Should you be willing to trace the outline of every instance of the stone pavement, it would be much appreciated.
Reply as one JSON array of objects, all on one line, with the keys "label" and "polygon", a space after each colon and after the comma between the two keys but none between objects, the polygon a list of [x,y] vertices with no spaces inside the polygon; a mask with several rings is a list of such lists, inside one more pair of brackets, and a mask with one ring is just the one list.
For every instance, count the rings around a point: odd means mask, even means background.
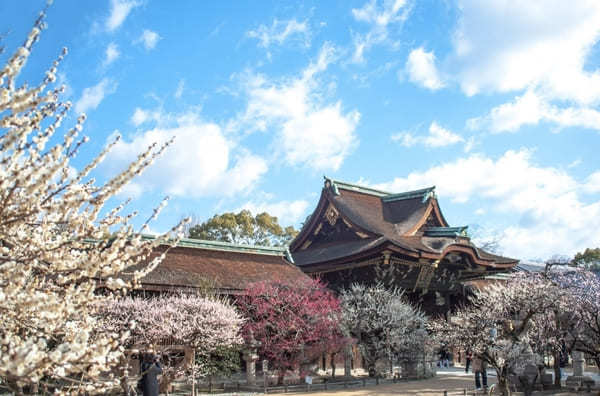
[{"label": "stone pavement", "polygon": [[[423,380],[405,381],[394,383],[387,383],[376,386],[359,387],[355,388],[326,391],[311,392],[311,395],[328,396],[345,396],[406,395],[417,396],[421,395],[434,396],[443,396],[445,390],[449,396],[461,396],[466,388],[468,396],[474,394],[474,373],[464,373],[464,368],[456,367],[447,368],[438,369],[437,377]],[[488,375],[488,385],[495,383],[495,376]],[[284,396],[288,394],[270,394],[268,395]]]},{"label": "stone pavement", "polygon": [[[395,383],[383,383],[379,385],[369,385],[365,387],[359,386],[346,389],[338,388],[334,390],[322,391],[279,393],[268,393],[269,396],[289,396],[291,393],[296,395],[325,396],[414,396],[444,396],[444,391],[447,391],[447,396],[462,396],[464,391],[470,396],[475,394],[474,387],[474,374],[471,372],[465,374],[463,366],[438,369],[436,377],[423,380],[403,381]],[[226,394],[226,396],[258,396],[263,393],[238,392]],[[495,371],[488,370],[488,385],[493,385],[496,381]],[[558,393],[554,393],[554,396],[565,396],[576,395],[565,390]],[[598,373],[594,372],[586,372],[586,375],[594,376],[594,379],[600,379]],[[563,374],[563,382],[570,373],[568,368]],[[534,394],[540,395],[551,394],[547,392],[535,392]],[[587,395],[596,395],[596,393],[583,393]],[[477,394],[483,396],[482,391]],[[225,396],[225,394],[221,394],[218,396]],[[523,393],[517,393],[519,396]]]},{"label": "stone pavement", "polygon": [[[327,396],[428,396],[444,396],[444,391],[446,391],[448,396],[462,396],[465,389],[468,395],[475,395],[473,372],[465,373],[464,368],[460,367],[441,368],[437,372],[437,377],[431,379],[382,384],[378,386],[357,387],[357,388],[310,392],[310,395]],[[564,396],[581,395],[581,393],[574,393],[564,390],[554,394],[552,391],[534,392],[534,395],[545,395]],[[488,370],[488,385],[496,384],[496,376],[494,370]],[[290,396],[282,392],[281,394],[269,393],[269,395],[278,396]],[[587,393],[586,395],[596,395],[596,393]],[[585,373],[590,374],[597,376],[597,373]],[[571,373],[567,372],[564,378]],[[480,391],[478,395],[484,395]],[[517,393],[517,395],[522,395],[522,393]]]}]

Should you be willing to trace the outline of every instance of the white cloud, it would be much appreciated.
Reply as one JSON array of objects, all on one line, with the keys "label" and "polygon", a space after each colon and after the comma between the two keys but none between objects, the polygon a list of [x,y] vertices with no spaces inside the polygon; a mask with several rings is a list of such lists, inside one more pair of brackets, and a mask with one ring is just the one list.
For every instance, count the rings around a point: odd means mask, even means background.
[{"label": "white cloud", "polygon": [[543,121],[555,124],[561,127],[579,127],[600,130],[600,112],[594,108],[586,107],[561,107],[551,104],[549,100],[531,90],[527,90],[523,95],[515,97],[513,101],[495,107],[486,115],[467,120],[467,127],[471,129],[487,129],[493,132],[516,132],[524,125],[536,125]]},{"label": "white cloud", "polygon": [[122,190],[122,194],[139,195],[147,191],[157,190],[174,196],[197,197],[210,195],[223,196],[249,192],[267,170],[267,164],[264,159],[245,150],[226,138],[222,130],[218,125],[200,120],[197,116],[191,114],[186,116],[166,115],[162,118],[177,120],[175,126],[167,127],[160,126],[138,133],[128,140],[123,138],[109,154],[103,167],[107,174],[113,174],[123,168],[152,143],[164,143],[175,135],[175,141],[154,164]]},{"label": "white cloud", "polygon": [[579,159],[576,159],[567,165],[567,168],[572,169],[570,168],[574,168],[578,166],[582,163],[582,160],[578,158]]},{"label": "white cloud", "polygon": [[164,114],[159,110],[148,110],[136,107],[132,116],[130,122],[136,126],[136,127],[151,121],[158,122],[163,121]]},{"label": "white cloud", "polygon": [[426,52],[423,47],[419,47],[419,48],[412,50],[409,55],[405,67],[411,81],[431,90],[437,90],[445,86],[445,85],[440,76],[435,64],[436,58],[433,52]]},{"label": "white cloud", "polygon": [[416,136],[410,132],[402,132],[392,135],[391,139],[398,142],[405,147],[411,147],[418,144],[421,144],[427,147],[436,148],[455,144],[460,142],[464,142],[464,139],[459,135],[441,126],[434,121],[430,125],[427,135],[421,136]]},{"label": "white cloud", "polygon": [[441,147],[445,146],[450,145],[464,141],[464,140],[461,136],[454,133],[449,130],[442,127],[435,122],[431,122],[429,129],[429,134],[424,140],[424,144],[429,147]]},{"label": "white cloud", "polygon": [[97,108],[106,95],[112,94],[116,91],[117,85],[114,81],[108,78],[103,78],[99,83],[94,86],[85,88],[80,99],[75,104],[75,109],[76,113],[83,113]]},{"label": "white cloud", "polygon": [[122,0],[111,0],[111,7],[110,14],[105,24],[107,30],[112,32],[119,28],[125,20],[128,15],[134,8],[142,4],[136,1]]},{"label": "white cloud", "polygon": [[452,75],[467,95],[473,95],[479,93],[516,92],[513,101],[495,107],[489,114],[470,120],[471,127],[485,127],[494,132],[514,132],[527,125],[535,125],[541,122],[556,124],[559,128],[572,126],[599,129],[600,113],[597,106],[600,102],[600,69],[589,65],[589,59],[594,53],[600,39],[600,2],[593,0],[570,2],[559,0],[545,0],[517,1],[493,0],[484,2],[477,0],[459,0],[459,20],[453,36],[453,52],[444,63],[449,68],[445,74]]},{"label": "white cloud", "polygon": [[181,98],[182,95],[185,87],[185,81],[186,80],[182,79],[180,80],[179,80],[175,93],[174,92],[174,97],[177,99]]},{"label": "white cloud", "polygon": [[300,22],[294,19],[283,21],[276,19],[275,18],[271,26],[261,24],[257,29],[248,31],[246,34],[248,37],[257,39],[261,47],[267,48],[274,44],[281,45],[288,39],[295,39],[302,43],[304,46],[309,47],[310,45],[311,32],[306,21]]},{"label": "white cloud", "polygon": [[600,171],[596,171],[588,177],[584,185],[584,191],[588,193],[600,193]]},{"label": "white cloud", "polygon": [[389,25],[396,23],[401,23],[405,21],[410,11],[406,0],[384,0],[379,7],[377,0],[370,0],[360,8],[352,9],[352,13],[356,21],[364,22],[370,25],[369,31],[364,34],[355,34],[353,39],[355,48],[353,56],[353,61],[359,63],[364,61],[364,52],[375,45],[387,42],[389,37]]},{"label": "white cloud", "polygon": [[142,33],[139,38],[134,41],[134,43],[141,43],[147,51],[155,48],[157,43],[161,38],[158,33],[155,32],[147,29],[145,29]]},{"label": "white cloud", "polygon": [[516,215],[521,217],[517,223],[502,230],[501,244],[504,253],[519,258],[549,257],[555,254],[573,254],[587,247],[600,245],[600,234],[590,231],[600,229],[600,200],[590,203],[585,203],[579,199],[579,192],[584,191],[594,192],[598,175],[593,175],[584,183],[578,182],[566,172],[558,168],[537,166],[532,160],[532,153],[528,150],[523,149],[519,151],[508,151],[496,160],[480,155],[474,155],[452,162],[432,167],[424,172],[412,172],[404,178],[397,178],[390,182],[375,186],[390,191],[404,191],[436,184],[438,195],[443,198],[449,198],[458,203],[465,203],[474,200],[489,200],[491,208],[495,214],[506,216]]},{"label": "white cloud", "polygon": [[463,90],[470,95],[486,90],[505,92],[525,89],[532,86],[540,87],[547,95],[588,104],[600,100],[600,74],[599,70],[589,71],[584,68],[587,57],[600,36],[600,2],[593,0],[583,0],[575,2],[566,2],[562,0],[542,0],[520,1],[491,0],[484,2],[477,0],[459,0],[461,14],[454,38],[454,54],[458,69],[458,77]]},{"label": "white cloud", "polygon": [[119,58],[120,54],[118,47],[114,42],[111,42],[107,47],[105,53],[105,58],[103,62],[103,66],[105,67],[109,65]]},{"label": "white cloud", "polygon": [[358,143],[355,132],[360,116],[358,111],[343,112],[341,102],[329,103],[324,102],[318,74],[324,71],[335,57],[334,47],[326,43],[321,50],[316,61],[310,63],[299,78],[286,79],[281,81],[271,81],[263,76],[250,75],[245,79],[245,89],[248,96],[248,105],[242,117],[242,123],[255,130],[273,130],[276,134],[276,150],[283,155],[286,162],[293,166],[306,166],[316,170],[337,170]]},{"label": "white cloud", "polygon": [[258,202],[252,201],[248,202],[234,211],[237,212],[243,209],[250,210],[255,215],[259,213],[266,212],[277,217],[280,225],[285,226],[299,223],[299,222],[305,218],[307,209],[309,205],[309,202],[305,200],[297,200],[293,201],[263,202],[265,201]]}]

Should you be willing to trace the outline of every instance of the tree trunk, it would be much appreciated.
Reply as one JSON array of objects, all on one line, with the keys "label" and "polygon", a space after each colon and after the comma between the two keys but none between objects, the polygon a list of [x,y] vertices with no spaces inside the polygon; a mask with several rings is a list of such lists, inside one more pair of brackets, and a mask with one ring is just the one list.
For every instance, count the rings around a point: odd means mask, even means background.
[{"label": "tree trunk", "polygon": [[335,363],[336,353],[331,353],[330,358],[331,359],[332,375],[331,375],[334,380],[335,377],[335,373],[336,367]]},{"label": "tree trunk", "polygon": [[561,353],[559,352],[555,352],[553,356],[554,360],[554,385],[559,388],[561,387],[561,374],[560,361]]},{"label": "tree trunk", "polygon": [[164,393],[167,394],[170,392],[171,384],[175,379],[176,375],[175,374],[175,370],[172,370],[174,371],[168,374],[163,374],[159,384],[160,393]]},{"label": "tree trunk", "polygon": [[509,384],[508,377],[506,376],[502,376],[498,378],[498,382],[497,386],[502,396],[507,396],[510,394],[509,391]]},{"label": "tree trunk", "polygon": [[506,365],[500,367],[494,366],[496,372],[497,378],[497,388],[502,396],[508,396],[510,393],[509,373],[508,368]]},{"label": "tree trunk", "polygon": [[127,354],[123,354],[120,359],[118,367],[118,374],[120,378],[120,385],[125,395],[129,395],[129,357]]},{"label": "tree trunk", "polygon": [[[278,371],[278,376],[277,385],[283,385],[284,383],[284,379],[286,371],[287,370],[282,369]],[[263,373],[264,377],[265,375],[265,380],[268,384],[268,379],[266,379],[266,373]]]}]

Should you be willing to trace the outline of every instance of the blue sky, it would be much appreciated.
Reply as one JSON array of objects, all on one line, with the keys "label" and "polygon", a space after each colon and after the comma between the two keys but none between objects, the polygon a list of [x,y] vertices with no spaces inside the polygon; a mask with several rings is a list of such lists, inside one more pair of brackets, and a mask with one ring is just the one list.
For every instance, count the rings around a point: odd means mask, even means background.
[{"label": "blue sky", "polygon": [[[119,133],[123,138],[95,173],[99,181],[116,172],[153,142],[176,136],[175,142],[155,165],[121,192],[119,199],[133,197],[132,207],[147,217],[165,195],[172,200],[152,228],[162,232],[188,214],[202,220],[218,213],[246,208],[276,214],[284,225],[299,225],[316,205],[325,175],[349,182],[358,182],[395,192],[435,185],[442,209],[451,225],[471,225],[477,237],[499,239],[502,253],[522,259],[545,258],[600,246],[600,13],[599,1],[426,0],[297,2],[243,1],[234,2],[130,0],[89,1],[59,0],[49,9],[46,28],[20,80],[37,82],[64,45],[70,50],[59,70],[59,82],[67,87],[65,98],[75,104],[71,122],[79,111],[88,115],[84,133],[92,139],[72,165],[80,168]],[[20,44],[44,2],[0,2],[0,17],[6,56]]]}]

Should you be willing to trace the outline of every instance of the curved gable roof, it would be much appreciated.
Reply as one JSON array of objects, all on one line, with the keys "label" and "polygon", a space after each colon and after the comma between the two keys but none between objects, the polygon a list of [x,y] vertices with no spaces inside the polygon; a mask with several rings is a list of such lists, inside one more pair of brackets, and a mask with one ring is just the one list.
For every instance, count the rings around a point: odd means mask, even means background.
[{"label": "curved gable roof", "polygon": [[[434,187],[398,194],[393,194],[373,189],[342,182],[326,179],[317,207],[303,228],[290,246],[290,251],[296,251],[317,225],[329,204],[333,205],[342,217],[363,231],[375,237],[384,237],[405,246],[405,242],[402,237],[414,234],[415,229],[420,227],[431,213],[435,216],[440,225],[448,225],[441,214],[434,192]],[[408,243],[405,247],[410,248]]]},{"label": "curved gable roof", "polygon": [[[498,263],[502,266],[517,264],[516,260],[490,254],[474,246],[468,239],[456,234],[463,232],[466,227],[449,227],[442,213],[435,195],[435,187],[431,187],[397,194],[325,178],[325,183],[317,207],[290,246],[295,262],[301,266],[334,259],[341,259],[345,254],[350,255],[391,245],[401,248],[406,254],[417,257],[441,258],[450,251],[461,251],[472,256],[473,260],[484,265],[494,266]],[[345,242],[339,246],[302,248],[305,241],[318,232],[319,225],[323,220],[330,205],[334,208],[345,221],[367,236],[365,240],[351,243]],[[437,248],[433,245],[424,241],[424,235],[426,239],[437,238],[445,240],[451,237],[452,241],[446,241]],[[448,251],[448,245],[456,245]]]}]

